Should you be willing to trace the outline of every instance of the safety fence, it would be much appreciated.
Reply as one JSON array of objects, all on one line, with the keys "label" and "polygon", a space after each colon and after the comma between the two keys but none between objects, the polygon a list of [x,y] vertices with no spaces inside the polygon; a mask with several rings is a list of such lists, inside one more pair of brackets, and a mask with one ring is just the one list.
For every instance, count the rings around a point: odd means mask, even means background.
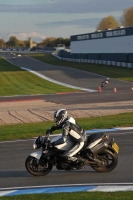
[{"label": "safety fence", "polygon": [[128,68],[133,68],[133,63],[120,62],[114,61],[99,60],[85,59],[68,58],[61,57],[55,54],[52,54],[53,56],[61,60],[64,60],[70,62],[84,63],[97,64],[108,65],[112,66],[116,66]]}]

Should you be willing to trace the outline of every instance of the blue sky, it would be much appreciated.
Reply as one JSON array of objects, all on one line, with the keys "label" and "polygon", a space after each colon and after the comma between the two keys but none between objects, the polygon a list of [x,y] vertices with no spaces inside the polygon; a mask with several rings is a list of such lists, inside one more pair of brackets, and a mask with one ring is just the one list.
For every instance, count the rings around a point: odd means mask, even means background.
[{"label": "blue sky", "polygon": [[7,41],[11,35],[16,36],[18,39],[23,40],[27,39],[32,36],[34,41],[39,42],[48,37],[59,37],[68,38],[72,35],[92,32],[95,31],[96,27],[102,18],[112,15],[119,21],[124,9],[126,9],[133,6],[133,0],[0,0],[0,37]]}]

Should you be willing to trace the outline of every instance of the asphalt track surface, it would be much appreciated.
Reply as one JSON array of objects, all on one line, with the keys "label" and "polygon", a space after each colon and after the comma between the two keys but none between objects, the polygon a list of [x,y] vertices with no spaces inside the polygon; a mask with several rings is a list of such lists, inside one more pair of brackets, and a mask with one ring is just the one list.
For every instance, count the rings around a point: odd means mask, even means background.
[{"label": "asphalt track surface", "polygon": [[37,177],[33,176],[26,171],[25,166],[25,161],[29,154],[36,151],[32,149],[33,140],[27,140],[12,142],[8,142],[0,143],[0,158],[1,162],[0,167],[0,188],[16,187],[33,186],[51,185],[72,184],[77,184],[110,183],[133,183],[133,172],[132,174],[133,166],[133,147],[132,143],[133,139],[133,131],[127,130],[129,131],[119,131],[110,133],[110,138],[114,137],[116,141],[120,148],[119,157],[119,161],[117,167],[111,172],[103,173],[99,173],[95,171],[89,166],[81,170],[67,171],[62,170],[58,170],[54,167],[49,174],[45,176]]},{"label": "asphalt track surface", "polygon": [[[29,186],[36,186],[47,185],[87,183],[133,183],[133,175],[132,171],[133,167],[133,147],[132,143],[133,139],[133,131],[120,131],[115,133],[110,133],[110,135],[114,137],[120,148],[119,159],[118,165],[112,172],[106,173],[100,173],[96,172],[90,167],[77,171],[57,171],[54,167],[51,173],[44,177],[35,177],[31,175],[26,171],[25,166],[25,160],[30,153],[34,151],[32,147],[33,140],[0,143],[0,158],[1,162],[0,167],[0,188],[14,187]],[[84,87],[96,90],[104,78],[104,77],[93,74],[79,70],[74,70],[70,68],[63,67],[53,66],[39,62],[30,58],[23,56],[19,59],[14,59],[9,55],[5,55],[6,59],[18,66],[28,68],[34,70],[59,81],[68,83],[75,86]],[[48,101],[53,101],[57,103],[71,104],[76,103],[96,102],[127,101],[133,99],[133,94],[131,91],[132,83],[110,79],[110,85],[101,92],[103,93],[85,93],[54,95],[41,95],[41,97]],[[116,87],[119,92],[113,94],[113,88]],[[17,97],[20,98],[32,98],[30,97]],[[68,99],[68,95],[70,95]]]}]

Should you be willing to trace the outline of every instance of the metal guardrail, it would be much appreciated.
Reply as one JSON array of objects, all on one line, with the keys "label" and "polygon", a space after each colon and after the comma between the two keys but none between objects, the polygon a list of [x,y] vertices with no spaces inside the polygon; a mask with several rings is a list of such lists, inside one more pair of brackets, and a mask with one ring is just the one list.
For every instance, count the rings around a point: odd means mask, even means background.
[{"label": "metal guardrail", "polygon": [[61,60],[64,60],[70,62],[85,63],[96,64],[109,65],[122,67],[129,68],[133,68],[133,63],[120,62],[114,61],[99,60],[85,59],[81,59],[69,58],[65,58],[55,55],[57,54],[52,54],[53,56]]}]

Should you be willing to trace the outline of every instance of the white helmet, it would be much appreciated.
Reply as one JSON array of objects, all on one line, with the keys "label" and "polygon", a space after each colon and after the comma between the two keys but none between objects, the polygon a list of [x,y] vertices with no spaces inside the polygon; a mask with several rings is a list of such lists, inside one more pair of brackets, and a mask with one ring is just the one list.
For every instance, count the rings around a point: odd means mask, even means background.
[{"label": "white helmet", "polygon": [[57,126],[58,124],[58,126],[62,123],[68,118],[67,111],[66,109],[58,109],[60,110],[56,110],[54,113],[54,119]]}]

